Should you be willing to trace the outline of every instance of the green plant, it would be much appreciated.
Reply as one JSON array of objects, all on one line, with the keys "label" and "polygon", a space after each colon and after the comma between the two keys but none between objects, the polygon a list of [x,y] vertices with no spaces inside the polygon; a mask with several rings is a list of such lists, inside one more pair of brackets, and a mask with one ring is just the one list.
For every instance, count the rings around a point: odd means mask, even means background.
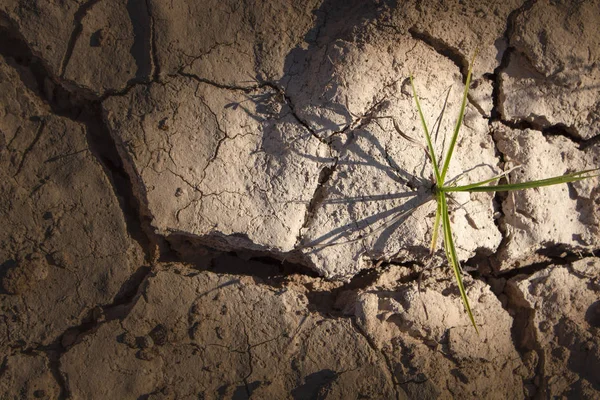
[{"label": "green plant", "polygon": [[436,158],[430,134],[422,112],[418,96],[415,88],[412,73],[409,77],[420,120],[422,125],[427,146],[427,153],[433,169],[434,175],[433,197],[437,204],[437,208],[431,242],[431,253],[435,250],[441,224],[445,253],[449,263],[452,267],[465,309],[474,328],[478,332],[463,282],[461,267],[456,252],[449,216],[447,194],[453,192],[494,192],[519,190],[573,182],[598,176],[594,172],[600,169],[591,169],[545,179],[519,183],[495,185],[490,184],[504,177],[510,170],[486,180],[471,184],[459,186],[452,179],[446,184],[446,175],[450,164],[464,116],[475,56],[473,56],[469,68],[464,89],[460,111],[446,155],[441,160],[441,169]]}]

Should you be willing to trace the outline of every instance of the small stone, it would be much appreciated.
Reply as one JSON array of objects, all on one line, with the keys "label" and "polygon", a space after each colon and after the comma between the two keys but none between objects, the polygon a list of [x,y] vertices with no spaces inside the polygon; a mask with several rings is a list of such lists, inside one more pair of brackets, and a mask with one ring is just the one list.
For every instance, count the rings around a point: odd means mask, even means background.
[{"label": "small stone", "polygon": [[222,340],[224,337],[223,333],[223,329],[220,327],[216,327],[215,330],[215,332],[217,336],[217,338]]},{"label": "small stone", "polygon": [[167,122],[167,118],[163,118],[159,123],[158,128],[163,131],[167,131],[169,128],[169,126]]},{"label": "small stone", "polygon": [[149,334],[149,336],[153,339],[155,344],[159,346],[161,346],[167,343],[167,339],[168,333],[167,329],[164,325],[160,324],[159,323]]},{"label": "small stone", "polygon": [[145,349],[137,352],[136,356],[137,358],[145,361],[149,361],[153,360],[156,356],[152,351]]},{"label": "small stone", "polygon": [[50,258],[51,263],[55,266],[61,268],[67,268],[73,264],[72,258],[67,252],[63,251],[54,251],[56,252],[51,253]]},{"label": "small stone", "polygon": [[154,341],[153,340],[150,336],[146,335],[144,336],[138,337],[137,340],[138,347],[142,348],[140,349],[145,349],[150,348],[154,345]]},{"label": "small stone", "polygon": [[91,314],[92,316],[93,321],[98,322],[103,322],[105,319],[104,311],[103,308],[98,306],[93,309]]},{"label": "small stone", "polygon": [[545,321],[540,322],[539,327],[540,331],[545,332],[547,332],[552,326],[552,324],[547,320],[543,320]]},{"label": "small stone", "polygon": [[131,348],[136,348],[137,346],[137,342],[135,337],[132,333],[128,332],[126,332],[119,337],[119,341],[124,344]]}]

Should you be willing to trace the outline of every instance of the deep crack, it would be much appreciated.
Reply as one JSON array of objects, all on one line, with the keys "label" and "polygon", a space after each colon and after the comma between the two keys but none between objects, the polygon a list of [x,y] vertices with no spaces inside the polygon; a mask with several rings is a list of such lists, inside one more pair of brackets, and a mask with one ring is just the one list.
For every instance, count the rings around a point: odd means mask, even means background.
[{"label": "deep crack", "polygon": [[452,61],[458,68],[463,78],[463,83],[466,82],[469,66],[469,60],[462,54],[460,50],[448,44],[442,39],[435,37],[427,32],[418,30],[416,27],[410,27],[408,31],[415,40],[421,41],[433,48],[436,52]]},{"label": "deep crack", "polygon": [[39,126],[37,130],[36,134],[33,140],[28,146],[23,153],[22,157],[16,172],[14,175],[15,176],[19,175],[25,162],[28,155],[33,148],[39,140],[45,127],[46,123],[44,119],[43,118],[39,118]]},{"label": "deep crack", "polygon": [[131,54],[135,61],[137,69],[134,79],[141,80],[147,80],[154,76],[153,43],[153,31],[151,15],[149,9],[149,0],[128,0],[126,6],[133,30],[133,37],[134,41],[130,50]]},{"label": "deep crack", "polygon": [[320,172],[317,185],[309,203],[306,208],[304,219],[304,221],[298,233],[296,244],[294,247],[295,248],[302,243],[303,235],[303,230],[307,229],[311,224],[314,216],[324,200],[326,196],[327,184],[334,174],[337,167],[338,158],[336,158],[333,165],[323,167]]}]

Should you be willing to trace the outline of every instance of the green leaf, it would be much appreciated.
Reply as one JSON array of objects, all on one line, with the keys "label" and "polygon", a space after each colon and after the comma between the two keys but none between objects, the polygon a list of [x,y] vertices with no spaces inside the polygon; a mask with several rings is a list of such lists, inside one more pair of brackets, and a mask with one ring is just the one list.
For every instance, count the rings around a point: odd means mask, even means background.
[{"label": "green leaf", "polygon": [[446,155],[441,173],[440,185],[443,185],[445,178],[453,153],[456,143],[459,131],[462,124],[463,119],[465,111],[469,88],[472,74],[472,70],[474,62],[475,57],[477,53],[477,50],[473,55],[469,68],[468,72],[461,106],[459,116],[457,120],[453,135]]},{"label": "green leaf", "polygon": [[439,192],[437,198],[441,205],[442,222],[444,235],[444,245],[447,258],[453,269],[463,303],[470,320],[477,333],[479,332],[472,313],[462,278],[462,273],[453,240],[450,223],[446,198],[444,192]]},{"label": "green leaf", "polygon": [[396,131],[401,137],[418,146],[424,148],[425,151],[428,151],[426,146],[424,146],[419,142],[403,132],[393,117],[389,117],[392,119],[393,125]]},{"label": "green leaf", "polygon": [[440,114],[436,120],[436,121],[433,126],[433,129],[435,130],[434,139],[433,137],[434,142],[438,140],[440,127],[441,127],[443,120],[449,97],[451,90],[451,86],[447,91],[445,99]]},{"label": "green leaf", "polygon": [[491,179],[469,185],[450,187],[443,187],[439,189],[442,192],[493,192],[518,190],[548,186],[571,182],[579,181],[593,177],[600,176],[600,174],[591,174],[592,172],[599,171],[600,168],[596,168],[553,177],[544,179],[518,183],[501,185],[481,186],[483,185],[500,178],[498,176]]},{"label": "green leaf", "polygon": [[441,219],[441,213],[442,211],[441,206],[441,202],[437,200],[437,207],[436,214],[433,231],[431,243],[430,248],[430,253],[434,253],[437,244],[437,240],[439,232],[439,228]]},{"label": "green leaf", "polygon": [[[513,171],[522,167],[520,164],[516,166],[511,168],[489,179],[472,184],[466,185],[464,186],[470,186],[475,187],[483,185],[500,179],[511,173]],[[463,173],[458,175],[458,176],[447,182],[444,188],[458,187],[457,182],[458,184],[459,179],[462,179],[466,173]]]},{"label": "green leaf", "polygon": [[413,80],[412,73],[410,77],[411,86],[413,91],[413,96],[415,100],[418,112],[424,131],[429,151],[429,156],[432,163],[436,179],[438,185],[442,185],[443,181],[442,181],[438,166],[436,159],[434,150],[428,128],[420,106],[419,100]]}]

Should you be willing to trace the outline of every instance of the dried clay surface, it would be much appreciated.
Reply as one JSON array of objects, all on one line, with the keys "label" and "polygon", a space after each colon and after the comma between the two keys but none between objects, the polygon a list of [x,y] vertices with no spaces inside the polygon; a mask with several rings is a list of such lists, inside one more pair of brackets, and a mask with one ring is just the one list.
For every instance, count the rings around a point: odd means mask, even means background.
[{"label": "dried clay surface", "polygon": [[3,138],[1,178],[2,201],[0,210],[4,227],[0,236],[2,264],[2,316],[4,323],[0,344],[3,352],[12,347],[34,348],[43,345],[50,345],[68,328],[79,323],[93,309],[112,302],[128,279],[143,262],[142,250],[129,236],[120,206],[109,180],[86,142],[86,127],[74,121],[57,116],[23,83],[18,73],[4,59],[0,59],[0,80],[3,109],[1,119]]},{"label": "dried clay surface", "polygon": [[412,72],[438,156],[448,150],[471,57],[478,49],[466,110],[447,179],[467,185],[510,170],[503,182],[522,182],[600,166],[600,1],[308,1],[160,0],[40,2],[5,0],[0,5],[0,332],[0,399],[95,399],[301,399],[600,398],[600,261],[600,179],[509,193],[450,194],[450,218],[478,333],[470,323],[442,249],[429,253],[434,220],[433,171],[425,151],[409,78]]}]

